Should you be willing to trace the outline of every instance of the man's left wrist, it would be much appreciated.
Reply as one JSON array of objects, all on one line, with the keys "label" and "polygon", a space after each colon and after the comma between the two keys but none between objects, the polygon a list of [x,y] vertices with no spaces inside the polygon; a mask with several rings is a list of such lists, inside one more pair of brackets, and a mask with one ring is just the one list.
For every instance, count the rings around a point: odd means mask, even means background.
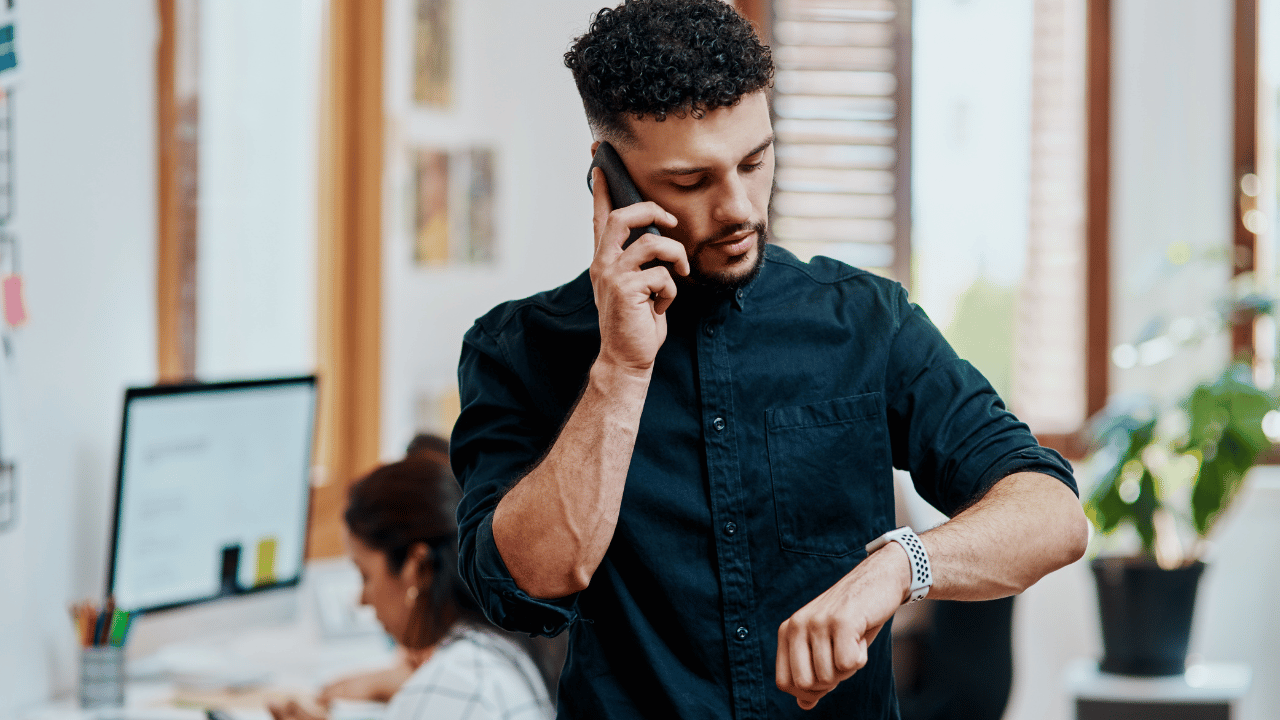
[{"label": "man's left wrist", "polygon": [[897,543],[891,542],[871,554],[875,559],[881,560],[885,568],[885,572],[891,575],[894,588],[898,591],[897,594],[899,605],[906,604],[910,597],[912,577],[909,558],[905,550]]},{"label": "man's left wrist", "polygon": [[[901,554],[893,556],[895,566],[898,570],[894,577],[903,589],[901,605],[925,599],[933,583],[932,573],[928,556],[923,543],[910,527],[904,526],[887,533],[868,544],[866,549],[869,555],[875,554],[889,546],[897,546]],[[905,569],[898,559],[899,556],[906,561]]]}]

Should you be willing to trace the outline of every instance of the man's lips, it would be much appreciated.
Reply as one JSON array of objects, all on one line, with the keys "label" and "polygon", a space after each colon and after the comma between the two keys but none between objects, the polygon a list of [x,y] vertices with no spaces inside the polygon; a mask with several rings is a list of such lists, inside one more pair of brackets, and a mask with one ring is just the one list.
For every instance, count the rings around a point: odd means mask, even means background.
[{"label": "man's lips", "polygon": [[752,228],[735,233],[724,239],[711,243],[709,246],[726,253],[730,255],[738,255],[744,253],[750,249],[755,242],[756,230]]}]

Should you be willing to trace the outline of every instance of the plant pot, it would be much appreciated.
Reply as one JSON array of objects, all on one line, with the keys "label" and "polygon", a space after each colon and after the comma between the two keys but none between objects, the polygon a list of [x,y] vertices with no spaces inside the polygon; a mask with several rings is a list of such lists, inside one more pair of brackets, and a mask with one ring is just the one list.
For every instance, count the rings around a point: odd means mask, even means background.
[{"label": "plant pot", "polygon": [[1147,560],[1128,558],[1099,558],[1091,562],[1098,591],[1104,657],[1099,669],[1105,673],[1141,676],[1181,675],[1184,671],[1198,583],[1205,567],[1201,561],[1178,569],[1166,570]]}]

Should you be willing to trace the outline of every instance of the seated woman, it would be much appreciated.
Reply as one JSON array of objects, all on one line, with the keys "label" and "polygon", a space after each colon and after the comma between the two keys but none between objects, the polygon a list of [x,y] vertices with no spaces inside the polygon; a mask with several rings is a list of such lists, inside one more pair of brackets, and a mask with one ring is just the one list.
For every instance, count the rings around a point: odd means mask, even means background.
[{"label": "seated woman", "polygon": [[[462,718],[514,720],[544,720],[553,714],[543,678],[525,651],[486,621],[457,574],[457,534],[455,511],[461,493],[443,458],[434,453],[415,453],[401,461],[378,468],[352,486],[344,516],[347,546],[363,580],[361,603],[371,605],[384,628],[406,651],[407,661],[420,663],[391,698],[386,720],[416,720]],[[295,702],[269,707],[276,720],[309,720],[315,716]]]}]

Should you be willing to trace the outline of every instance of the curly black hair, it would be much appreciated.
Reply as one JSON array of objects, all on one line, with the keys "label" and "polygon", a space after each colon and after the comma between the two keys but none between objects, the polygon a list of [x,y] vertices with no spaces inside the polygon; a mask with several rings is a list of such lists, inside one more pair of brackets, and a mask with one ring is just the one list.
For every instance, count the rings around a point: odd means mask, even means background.
[{"label": "curly black hair", "polygon": [[595,15],[588,32],[575,40],[563,61],[572,72],[591,128],[604,139],[629,140],[633,138],[625,116],[663,120],[667,115],[703,117],[708,110],[736,105],[743,96],[770,86],[774,71],[770,48],[761,43],[752,25],[724,0],[629,0],[614,8],[604,8]]}]

